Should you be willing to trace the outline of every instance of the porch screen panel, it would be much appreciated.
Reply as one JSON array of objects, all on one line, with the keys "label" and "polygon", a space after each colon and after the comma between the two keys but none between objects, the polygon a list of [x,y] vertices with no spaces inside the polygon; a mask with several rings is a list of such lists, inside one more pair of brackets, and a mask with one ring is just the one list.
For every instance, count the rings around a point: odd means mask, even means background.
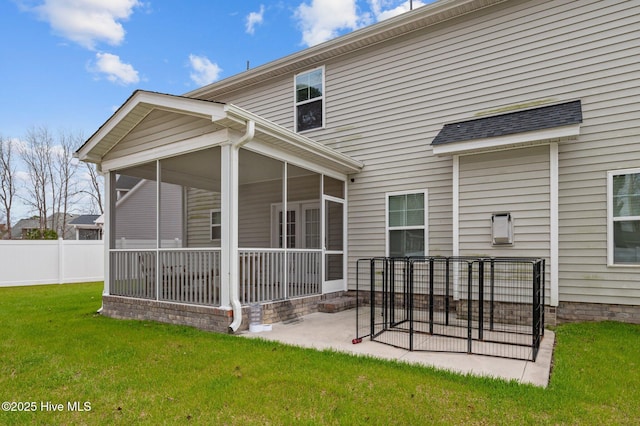
[{"label": "porch screen panel", "polygon": [[288,297],[295,297],[321,293],[321,211],[320,207],[321,199],[321,175],[306,169],[291,164],[287,164],[287,268]]},{"label": "porch screen panel", "polygon": [[115,249],[156,249],[156,219],[157,215],[156,172],[156,163],[152,162],[132,168],[116,171],[116,184],[112,195],[116,198],[114,217],[114,225]]},{"label": "porch screen panel", "polygon": [[156,163],[152,162],[135,167],[116,171],[115,182],[110,195],[115,202],[111,203],[112,207],[112,244],[110,248],[110,294],[128,297],[155,299],[156,295],[156,204]]},{"label": "porch screen panel", "polygon": [[239,265],[238,275],[240,283],[240,298],[243,303],[252,303],[282,299],[286,294],[284,270],[285,254],[280,246],[281,240],[278,230],[282,228],[282,216],[284,163],[269,157],[242,148],[239,153],[239,172],[238,211],[231,214],[237,214],[238,222]]},{"label": "porch screen panel", "polygon": [[206,247],[220,247],[220,198],[220,148],[217,147],[185,154],[160,161],[161,173],[160,232],[160,243],[161,248]]},{"label": "porch screen panel", "polygon": [[220,304],[221,268],[221,252],[220,248],[221,226],[221,196],[220,147],[215,147],[166,159],[161,161],[160,243],[161,249],[159,259],[161,283],[159,299],[179,303],[200,304],[216,306]]}]

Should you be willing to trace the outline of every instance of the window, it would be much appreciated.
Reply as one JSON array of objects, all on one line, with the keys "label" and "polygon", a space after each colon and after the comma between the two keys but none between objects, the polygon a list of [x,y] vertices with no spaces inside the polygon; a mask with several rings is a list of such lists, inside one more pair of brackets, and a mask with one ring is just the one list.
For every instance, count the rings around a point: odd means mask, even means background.
[{"label": "window", "polygon": [[[291,202],[287,204],[287,248],[320,249],[320,209],[317,201],[304,201],[302,202]],[[283,224],[282,204],[272,204],[272,247],[282,248]]]},{"label": "window", "polygon": [[609,241],[608,254],[609,264],[640,265],[640,169],[608,172],[608,192],[609,212],[608,235]]},{"label": "window", "polygon": [[210,210],[210,240],[217,240],[221,239],[221,214],[220,210]]},{"label": "window", "polygon": [[323,127],[324,123],[324,72],[323,68],[318,68],[307,72],[299,74],[295,76],[295,98],[296,130],[297,132]]},{"label": "window", "polygon": [[415,193],[399,193],[387,194],[387,217],[388,239],[388,254],[390,257],[425,256],[426,224],[426,192],[417,192]]},{"label": "window", "polygon": [[304,223],[305,244],[305,248],[320,248],[320,209],[316,207],[314,209],[313,207],[307,208],[303,206],[305,225]]}]

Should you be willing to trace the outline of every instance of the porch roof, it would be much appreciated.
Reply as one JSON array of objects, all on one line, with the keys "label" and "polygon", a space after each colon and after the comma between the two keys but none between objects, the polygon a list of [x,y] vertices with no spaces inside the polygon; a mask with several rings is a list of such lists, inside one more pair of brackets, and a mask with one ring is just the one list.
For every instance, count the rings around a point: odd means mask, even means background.
[{"label": "porch roof", "polygon": [[445,124],[431,144],[435,155],[443,155],[460,154],[530,145],[552,141],[568,140],[579,135],[582,118],[581,100],[574,101],[521,110],[464,121]]},{"label": "porch roof", "polygon": [[217,126],[240,134],[245,132],[249,122],[255,123],[255,141],[273,150],[288,153],[318,165],[346,175],[359,172],[363,167],[363,163],[333,149],[232,104],[226,104],[218,102],[141,90],[136,90],[124,103],[75,153],[80,160],[102,165],[104,157],[154,110],[159,110],[177,114],[209,119]]}]

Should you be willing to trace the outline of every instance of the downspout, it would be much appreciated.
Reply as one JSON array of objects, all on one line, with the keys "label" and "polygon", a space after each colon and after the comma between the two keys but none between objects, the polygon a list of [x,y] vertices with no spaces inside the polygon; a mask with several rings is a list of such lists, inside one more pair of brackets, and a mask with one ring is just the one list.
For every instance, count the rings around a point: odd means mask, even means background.
[{"label": "downspout", "polygon": [[[230,280],[231,285],[229,291],[230,301],[233,313],[233,320],[229,327],[229,332],[236,332],[239,328],[242,322],[242,307],[239,298],[239,283],[237,279]],[[237,248],[238,242],[238,226],[237,222],[238,208],[238,201],[236,196],[233,203],[234,207],[230,210],[234,212],[236,218],[232,226],[233,230],[231,233],[233,240],[231,245],[233,250],[229,257],[230,261],[230,274],[237,275],[237,268],[238,252]],[[237,160],[239,156],[239,149],[253,139],[255,135],[255,122],[252,120],[248,120],[245,134],[238,140],[232,144],[232,149],[236,151],[233,157]],[[239,175],[238,164],[236,164],[234,177],[237,181]],[[237,189],[238,183],[234,182],[233,186]]]}]

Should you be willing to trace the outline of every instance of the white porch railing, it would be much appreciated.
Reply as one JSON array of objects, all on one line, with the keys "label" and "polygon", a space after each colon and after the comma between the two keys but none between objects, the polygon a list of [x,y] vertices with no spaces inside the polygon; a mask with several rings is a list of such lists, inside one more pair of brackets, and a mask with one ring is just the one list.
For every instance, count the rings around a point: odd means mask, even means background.
[{"label": "white porch railing", "polygon": [[261,249],[239,249],[240,302],[244,304],[263,302],[312,295],[321,293],[321,250],[285,249]]},{"label": "white porch railing", "polygon": [[[159,300],[180,303],[220,306],[221,271],[221,249],[119,249],[110,251],[111,262],[110,267],[110,295]],[[318,294],[322,292],[321,279],[322,250],[284,249],[239,249],[238,273],[241,303],[246,304],[264,302]]]},{"label": "white porch railing", "polygon": [[156,254],[155,250],[119,250],[110,252],[110,281],[109,294],[114,295],[150,299],[156,299]]},{"label": "white porch railing", "polygon": [[[196,304],[216,306],[220,306],[220,249],[162,249],[157,252],[160,259],[156,259],[156,250],[111,250],[111,273],[110,294],[123,296],[159,300],[181,303]],[[159,265],[159,275],[155,265]]]},{"label": "white porch railing", "polygon": [[160,264],[162,268],[162,282],[159,300],[182,303],[220,306],[220,298],[221,276],[220,269],[220,250],[181,249],[179,250],[160,250]]}]

